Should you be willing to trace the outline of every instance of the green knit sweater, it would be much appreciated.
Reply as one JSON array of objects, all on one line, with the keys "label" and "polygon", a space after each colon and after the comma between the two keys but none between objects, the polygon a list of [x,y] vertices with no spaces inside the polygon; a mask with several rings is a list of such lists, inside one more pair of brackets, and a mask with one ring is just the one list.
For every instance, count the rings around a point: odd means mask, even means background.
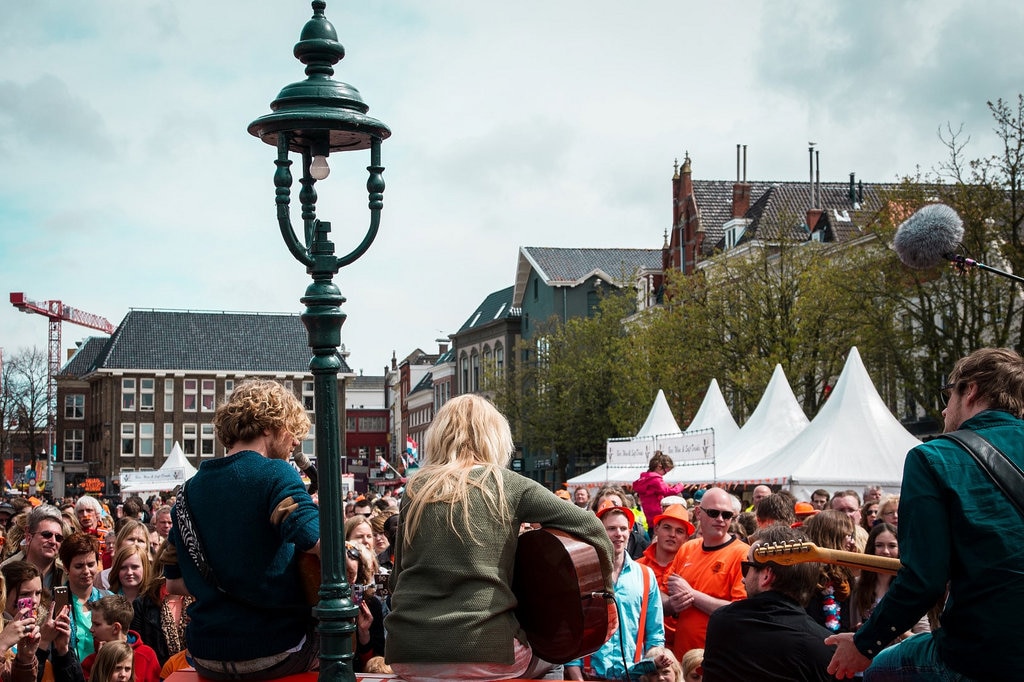
[{"label": "green knit sweater", "polygon": [[[448,524],[448,505],[434,504],[424,509],[419,528],[409,547],[403,546],[403,526],[399,524],[392,581],[392,612],[385,618],[387,663],[456,663],[469,662],[511,664],[513,660],[513,640],[527,641],[514,615],[516,599],[511,589],[519,526],[524,521],[562,530],[597,548],[607,591],[612,591],[612,548],[602,524],[593,513],[577,508],[531,480],[505,469],[503,473],[504,490],[512,513],[512,522],[504,527],[488,513],[479,491],[474,489],[469,499],[475,543],[463,528],[459,537]],[[462,519],[461,504],[454,508],[454,519]]]}]

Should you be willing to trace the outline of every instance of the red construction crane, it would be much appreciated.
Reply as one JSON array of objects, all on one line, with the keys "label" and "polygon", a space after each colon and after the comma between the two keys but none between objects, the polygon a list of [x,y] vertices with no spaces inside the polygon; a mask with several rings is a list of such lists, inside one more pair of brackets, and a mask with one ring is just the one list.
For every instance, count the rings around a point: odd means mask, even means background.
[{"label": "red construction crane", "polygon": [[[22,312],[39,314],[49,319],[48,370],[48,386],[47,390],[48,410],[48,432],[50,436],[49,449],[53,446],[52,430],[55,423],[56,405],[56,385],[55,378],[60,369],[62,354],[62,345],[61,338],[62,322],[66,321],[101,331],[111,335],[116,327],[104,317],[82,311],[64,304],[58,300],[53,300],[38,302],[27,299],[22,292],[11,292],[9,301]],[[53,454],[48,451],[47,456]]]}]

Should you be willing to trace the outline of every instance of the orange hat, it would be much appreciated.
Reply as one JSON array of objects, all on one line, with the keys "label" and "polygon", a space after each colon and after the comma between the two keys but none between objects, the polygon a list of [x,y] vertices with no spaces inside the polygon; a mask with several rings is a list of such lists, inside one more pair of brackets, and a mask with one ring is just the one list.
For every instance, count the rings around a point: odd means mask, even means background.
[{"label": "orange hat", "polygon": [[688,535],[693,535],[695,528],[689,519],[689,513],[687,509],[684,505],[674,504],[666,508],[664,512],[654,517],[651,527],[653,529],[662,521],[668,519],[681,523],[686,530]]},{"label": "orange hat", "polygon": [[600,520],[605,515],[614,510],[622,513],[626,516],[629,527],[632,528],[635,522],[635,517],[632,511],[628,508],[612,504],[610,500],[606,500],[600,507],[597,512],[597,515]]},{"label": "orange hat", "polygon": [[561,490],[555,491],[555,495],[564,500],[571,500],[571,494],[565,489]]},{"label": "orange hat", "polygon": [[794,508],[794,512],[797,517],[803,519],[812,515],[818,514],[820,510],[815,509],[809,502],[797,502]]}]

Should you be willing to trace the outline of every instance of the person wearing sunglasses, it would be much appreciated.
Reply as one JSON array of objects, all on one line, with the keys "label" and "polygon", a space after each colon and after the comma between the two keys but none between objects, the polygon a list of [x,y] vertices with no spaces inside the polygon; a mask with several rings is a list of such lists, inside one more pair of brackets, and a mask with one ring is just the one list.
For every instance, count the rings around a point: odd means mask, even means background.
[{"label": "person wearing sunglasses", "polygon": [[15,561],[27,561],[37,568],[42,578],[42,587],[47,594],[54,585],[63,585],[65,581],[65,572],[58,555],[65,536],[69,534],[64,524],[60,510],[52,505],[44,504],[34,508],[28,513],[23,548],[11,556],[0,565],[6,565]]},{"label": "person wearing sunglasses", "polygon": [[727,605],[714,612],[709,619],[703,661],[703,682],[718,682],[738,680],[796,680],[809,681],[834,679],[826,672],[834,650],[823,641],[831,633],[807,614],[804,607],[816,584],[819,566],[814,563],[802,563],[786,566],[770,562],[756,563],[753,552],[759,545],[806,541],[806,536],[799,530],[779,524],[760,529],[757,541],[749,548],[749,554],[741,564],[747,598]]},{"label": "person wearing sunglasses", "polygon": [[[1024,658],[1019,621],[1024,605],[1024,525],[1022,513],[964,447],[950,438],[940,436],[911,449],[904,460],[897,537],[902,567],[869,618],[855,633],[840,633],[828,639],[838,647],[829,669],[840,680],[864,670],[864,682],[883,679],[955,680],[964,679],[995,681],[1020,679]],[[1024,467],[1024,358],[1013,349],[984,347],[955,362],[941,391],[947,403],[943,413],[945,433],[970,432],[985,440],[1016,467]],[[918,634],[892,646],[887,644],[910,629],[945,593],[949,589],[938,630]],[[1007,476],[1008,492],[1016,485],[1012,476]]]},{"label": "person wearing sunglasses", "polygon": [[701,536],[687,542],[680,548],[669,570],[667,612],[677,616],[677,628],[672,648],[678,659],[690,649],[703,648],[705,635],[709,616],[724,605],[746,596],[740,564],[747,558],[748,545],[729,532],[731,524],[736,515],[731,495],[722,488],[710,488],[704,493],[699,506],[695,508],[701,531]]}]

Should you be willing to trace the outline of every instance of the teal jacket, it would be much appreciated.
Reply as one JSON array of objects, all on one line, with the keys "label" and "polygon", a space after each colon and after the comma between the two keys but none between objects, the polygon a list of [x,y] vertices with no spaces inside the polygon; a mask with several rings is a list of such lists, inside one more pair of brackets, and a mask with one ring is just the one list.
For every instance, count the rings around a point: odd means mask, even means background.
[{"label": "teal jacket", "polygon": [[[909,451],[904,466],[898,532],[902,567],[889,590],[867,622],[855,634],[855,644],[862,653],[872,658],[898,634],[906,632],[922,615],[942,598],[949,583],[949,594],[941,619],[941,627],[934,635],[943,661],[952,669],[968,677],[988,680],[1019,679],[1024,663],[1024,649],[1021,645],[1024,611],[1024,519],[965,450],[947,438],[936,438]],[[961,428],[976,431],[1024,469],[1024,422],[1003,411],[987,410],[964,422]]]},{"label": "teal jacket", "polygon": [[243,451],[226,457],[205,461],[186,487],[188,504],[206,553],[206,558],[224,592],[205,580],[186,550],[177,512],[172,515],[173,525],[167,541],[176,548],[178,564],[165,566],[164,575],[169,578],[183,578],[189,591],[197,600],[187,609],[190,620],[186,628],[187,648],[193,657],[223,661],[241,661],[278,654],[298,645],[308,630],[312,612],[305,604],[295,554],[312,548],[319,539],[319,513],[295,469],[287,461],[270,459],[252,451]]}]

